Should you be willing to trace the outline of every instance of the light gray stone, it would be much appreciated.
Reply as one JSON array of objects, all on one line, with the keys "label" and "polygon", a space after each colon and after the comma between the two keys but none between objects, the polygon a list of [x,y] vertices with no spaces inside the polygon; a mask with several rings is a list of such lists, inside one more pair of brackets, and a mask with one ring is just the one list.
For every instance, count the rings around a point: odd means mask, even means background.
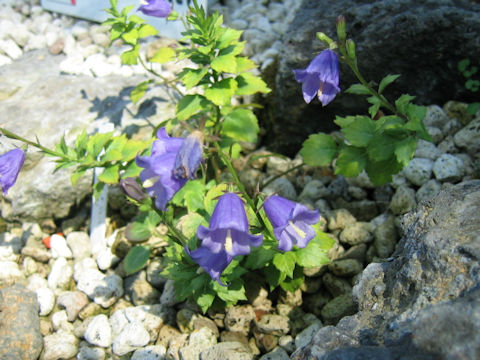
[{"label": "light gray stone", "polygon": [[140,349],[134,351],[130,360],[165,360],[166,358],[166,352],[167,352],[166,348],[162,345],[150,345]]},{"label": "light gray stone", "polygon": [[68,263],[66,259],[62,257],[57,258],[52,267],[47,279],[49,288],[55,291],[60,290],[66,289],[72,278],[73,272],[72,265]]},{"label": "light gray stone", "polygon": [[88,346],[88,344],[84,342],[83,341],[80,345],[79,351],[78,351],[76,359],[79,360],[104,360],[105,358],[105,350],[101,348]]},{"label": "light gray stone", "polygon": [[88,303],[88,298],[86,294],[80,291],[66,291],[59,294],[57,298],[57,304],[62,307],[64,307],[68,317],[68,321],[73,322],[77,317],[79,313]]},{"label": "light gray stone", "polygon": [[44,337],[44,349],[43,360],[52,360],[69,359],[73,357],[77,354],[78,350],[78,340],[73,334],[63,331],[59,331],[55,333]]},{"label": "light gray stone", "polygon": [[328,225],[328,229],[332,231],[333,230],[339,230],[337,229],[343,230],[347,225],[354,224],[356,221],[355,217],[347,210],[343,209],[336,209],[331,212],[327,214]]},{"label": "light gray stone", "polygon": [[317,322],[310,325],[298,334],[295,338],[295,344],[296,348],[299,348],[304,346],[308,344],[313,338],[315,334],[322,326],[321,322]]},{"label": "light gray stone", "polygon": [[200,360],[223,360],[227,359],[232,360],[252,360],[256,357],[251,353],[251,351],[245,348],[244,344],[237,342],[230,341],[228,342],[222,342],[215,345],[205,350],[200,353]]},{"label": "light gray stone", "polygon": [[463,128],[454,135],[453,139],[456,146],[463,149],[467,152],[474,153],[478,153],[480,150],[480,117],[473,120]]},{"label": "light gray stone", "polygon": [[[441,155],[441,151],[437,148],[435,144],[429,141],[423,140],[424,139],[419,139],[417,143],[417,146],[415,152],[415,158],[423,158],[428,159],[435,160]],[[414,158],[412,161],[415,160]]]},{"label": "light gray stone", "polygon": [[409,164],[403,171],[404,175],[409,181],[415,185],[420,186],[427,182],[430,178],[432,173],[433,164],[433,160],[428,159],[424,158],[413,158]]},{"label": "light gray stone", "polygon": [[287,334],[290,330],[290,326],[288,317],[280,315],[274,314],[265,314],[255,323],[258,330],[263,333],[268,334],[279,336]]},{"label": "light gray stone", "polygon": [[463,162],[460,158],[450,154],[443,154],[436,160],[433,166],[433,172],[437,180],[441,182],[457,182],[461,180],[464,175],[465,171]]},{"label": "light gray stone", "polygon": [[427,107],[427,112],[424,119],[423,120],[424,125],[427,126],[434,126],[439,128],[443,128],[445,125],[450,119],[446,113],[440,106],[436,105],[431,105]]},{"label": "light gray stone", "polygon": [[55,259],[61,257],[65,258],[66,259],[70,259],[73,257],[71,249],[68,246],[66,240],[63,236],[57,234],[53,234],[50,238],[50,248],[52,252],[52,257]]},{"label": "light gray stone", "polygon": [[118,356],[122,356],[141,347],[145,346],[150,342],[150,337],[147,331],[140,323],[136,322],[132,322],[125,325],[119,335],[114,338],[112,346],[113,353]]},{"label": "light gray stone", "polygon": [[66,236],[66,242],[69,248],[71,249],[74,260],[78,261],[84,258],[90,257],[91,253],[91,243],[89,235],[85,232],[77,231],[73,231]]},{"label": "light gray stone", "polygon": [[442,186],[436,179],[432,179],[430,180],[424,184],[417,190],[416,195],[417,202],[419,203],[423,201],[430,200],[440,192],[442,188]]},{"label": "light gray stone", "polygon": [[363,243],[367,243],[373,240],[373,236],[372,233],[373,229],[371,224],[367,222],[355,222],[344,227],[339,236],[340,242],[353,246],[353,245],[357,245]]},{"label": "light gray stone", "polygon": [[325,186],[321,181],[316,179],[312,179],[312,180],[305,184],[305,186],[299,196],[299,200],[301,201],[305,200],[309,201],[313,203],[317,200],[321,198],[326,195],[327,191],[326,187]]},{"label": "light gray stone", "polygon": [[36,293],[40,309],[39,311],[39,315],[42,316],[47,316],[52,311],[54,306],[55,306],[55,295],[53,291],[49,288],[47,287],[43,287],[36,290]]},{"label": "light gray stone", "polygon": [[297,193],[292,183],[285,177],[281,177],[276,179],[271,183],[261,190],[268,196],[269,195],[277,194],[288,199],[293,200],[297,200]]},{"label": "light gray stone", "polygon": [[289,357],[286,351],[281,347],[276,347],[275,349],[262,356],[261,356],[259,360],[289,360]]},{"label": "light gray stone", "polygon": [[89,323],[85,331],[84,336],[85,339],[89,344],[105,348],[109,347],[112,343],[112,331],[109,320],[106,315],[101,314],[94,317]]},{"label": "light gray stone", "polygon": [[416,201],[415,192],[412,188],[405,186],[401,186],[396,189],[396,191],[390,203],[390,210],[396,215],[401,215],[406,213],[412,210],[416,207]]}]

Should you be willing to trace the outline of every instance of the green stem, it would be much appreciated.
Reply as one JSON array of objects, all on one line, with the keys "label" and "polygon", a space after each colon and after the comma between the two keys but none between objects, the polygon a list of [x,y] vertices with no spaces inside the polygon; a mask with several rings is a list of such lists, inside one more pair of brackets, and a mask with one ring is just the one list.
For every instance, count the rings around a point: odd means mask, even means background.
[{"label": "green stem", "polygon": [[186,246],[188,243],[188,239],[177,229],[175,227],[167,217],[164,212],[155,208],[154,209],[161,217],[163,222],[164,222],[168,229],[170,233],[174,235],[173,238],[175,242],[182,246]]},{"label": "green stem", "polygon": [[4,128],[0,127],[0,132],[7,137],[13,139],[18,140],[26,144],[30,145],[39,149],[43,152],[49,155],[54,156],[71,161],[76,161],[76,159],[71,158],[64,154],[54,151],[43,146],[38,143],[33,142],[18,135]]}]

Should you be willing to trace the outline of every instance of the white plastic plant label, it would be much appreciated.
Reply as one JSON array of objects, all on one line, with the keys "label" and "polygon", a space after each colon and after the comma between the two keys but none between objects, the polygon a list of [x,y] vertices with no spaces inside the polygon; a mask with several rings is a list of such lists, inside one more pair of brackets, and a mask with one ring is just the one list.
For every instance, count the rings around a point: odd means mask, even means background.
[{"label": "white plastic plant label", "polygon": [[[42,7],[47,10],[97,22],[102,22],[107,19],[110,15],[104,10],[110,8],[110,4],[109,0],[41,0]],[[181,38],[181,34],[184,30],[184,26],[180,20],[167,22],[165,19],[145,15],[139,12],[137,15],[147,20],[148,23],[153,26],[159,31],[159,35],[175,39]],[[189,6],[193,5],[193,0],[168,0],[172,5],[173,9],[181,15],[186,14]],[[118,0],[118,10],[130,5],[136,5],[131,14],[135,13],[140,5],[140,0]],[[197,3],[207,9],[207,0],[197,0]]]}]

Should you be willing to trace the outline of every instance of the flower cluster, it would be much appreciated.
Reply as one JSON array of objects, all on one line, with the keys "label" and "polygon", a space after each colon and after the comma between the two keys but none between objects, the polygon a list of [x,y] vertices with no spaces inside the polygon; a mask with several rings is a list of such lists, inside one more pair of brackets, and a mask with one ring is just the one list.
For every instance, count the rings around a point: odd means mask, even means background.
[{"label": "flower cluster", "polygon": [[306,69],[302,70],[294,70],[295,77],[297,81],[302,83],[303,96],[306,103],[310,103],[316,95],[324,107],[331,102],[340,91],[339,84],[339,66],[337,54],[331,50],[324,50],[312,60]]},{"label": "flower cluster", "polygon": [[0,186],[4,195],[6,195],[9,188],[14,185],[25,160],[25,153],[20,149],[13,149],[2,155],[0,155]]}]

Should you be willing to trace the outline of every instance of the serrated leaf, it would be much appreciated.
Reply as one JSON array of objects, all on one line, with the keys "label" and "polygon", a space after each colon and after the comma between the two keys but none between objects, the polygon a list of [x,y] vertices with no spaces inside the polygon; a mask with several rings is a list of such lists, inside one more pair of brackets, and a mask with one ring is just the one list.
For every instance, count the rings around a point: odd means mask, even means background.
[{"label": "serrated leaf", "polygon": [[121,37],[125,28],[123,24],[119,23],[114,23],[116,24],[113,24],[110,30],[110,41],[112,42],[117,39]]},{"label": "serrated leaf", "polygon": [[177,116],[178,120],[183,121],[187,120],[192,116],[204,109],[208,104],[208,103],[204,97],[200,95],[186,95],[178,102],[177,107]]},{"label": "serrated leaf", "polygon": [[158,34],[158,32],[156,28],[148,24],[142,24],[139,28],[138,33],[138,37],[140,38],[144,38],[150,36],[154,36]]},{"label": "serrated leaf", "polygon": [[86,131],[84,129],[81,134],[77,136],[75,143],[75,150],[78,156],[79,155],[83,155],[86,150],[86,146],[88,142],[88,136]]},{"label": "serrated leaf", "polygon": [[112,162],[116,161],[123,160],[123,156],[122,151],[124,147],[127,142],[126,134],[122,134],[124,135],[114,137],[105,150],[105,154],[101,156],[100,161],[105,162]]},{"label": "serrated leaf", "polygon": [[237,83],[234,79],[230,78],[226,78],[217,83],[213,84],[213,85],[205,90],[205,97],[216,105],[219,106],[230,105],[232,97],[234,96],[237,89]]},{"label": "serrated leaf", "polygon": [[301,149],[300,154],[307,165],[314,166],[324,166],[329,165],[338,154],[338,148],[336,143],[334,139],[329,135],[321,133],[310,135],[308,139],[304,142]]},{"label": "serrated leaf", "polygon": [[239,108],[234,110],[226,116],[222,124],[221,134],[229,137],[238,141],[252,142],[253,143],[257,141],[257,137],[259,130],[258,121],[255,115],[251,110],[247,109]]},{"label": "serrated leaf", "polygon": [[119,179],[119,172],[120,168],[119,165],[115,165],[104,169],[104,171],[98,176],[98,180],[104,183],[109,184],[114,184],[118,183]]},{"label": "serrated leaf", "polygon": [[374,161],[382,161],[392,157],[394,153],[395,149],[395,144],[397,139],[384,133],[379,133],[372,138],[372,140],[367,149],[368,157]]},{"label": "serrated leaf", "polygon": [[211,306],[212,305],[215,298],[215,294],[210,290],[206,290],[208,291],[203,292],[196,298],[196,302],[197,304],[201,309],[203,313],[206,313],[207,311]]},{"label": "serrated leaf", "polygon": [[250,70],[255,68],[256,66],[254,62],[253,61],[246,57],[235,57],[235,58],[237,65],[237,73],[242,73]]},{"label": "serrated leaf", "polygon": [[205,196],[204,201],[204,207],[207,212],[207,213],[212,214],[214,209],[217,202],[217,198],[224,194],[227,190],[228,189],[228,185],[226,183],[222,183],[213,187],[209,190]]},{"label": "serrated leaf", "polygon": [[245,44],[244,40],[243,42],[238,42],[235,44],[228,46],[227,47],[220,50],[218,55],[239,55],[243,51]]},{"label": "serrated leaf", "polygon": [[[121,15],[124,16],[128,15],[128,13],[136,6],[132,5],[131,5],[124,7],[121,11]],[[132,16],[134,16],[133,14]]]},{"label": "serrated leaf", "polygon": [[247,72],[240,75],[235,78],[238,84],[238,89],[236,92],[237,95],[251,95],[259,92],[262,93],[268,93],[271,91],[263,80],[259,77]]},{"label": "serrated leaf", "polygon": [[272,290],[276,288],[281,282],[285,280],[286,276],[287,276],[286,273],[280,271],[272,264],[270,264],[263,268],[263,270],[264,274],[267,281],[270,286],[270,290]]},{"label": "serrated leaf", "polygon": [[372,119],[376,117],[380,108],[381,104],[381,103],[380,99],[375,96],[370,96],[372,97],[367,98],[367,101],[373,105],[369,107],[368,111]]},{"label": "serrated leaf", "polygon": [[361,84],[353,84],[346,90],[344,90],[348,93],[360,95],[371,95],[371,93],[368,88]]},{"label": "serrated leaf", "polygon": [[392,176],[397,173],[403,168],[401,164],[396,161],[395,157],[391,157],[379,162],[369,160],[366,167],[366,171],[369,177],[373,184],[378,186],[383,185],[392,181]]},{"label": "serrated leaf", "polygon": [[88,139],[87,146],[87,150],[88,154],[94,158],[96,158],[100,153],[105,145],[113,136],[113,132],[109,132],[107,133],[97,133],[92,136]]},{"label": "serrated leaf", "polygon": [[355,121],[356,116],[351,116],[341,117],[337,115],[334,121],[336,124],[342,128],[344,128],[348,126]]},{"label": "serrated leaf", "polygon": [[125,231],[125,235],[127,239],[133,242],[147,241],[151,237],[154,230],[157,227],[161,220],[160,216],[154,211],[149,211],[141,213],[135,217],[133,221],[127,224]]},{"label": "serrated leaf", "polygon": [[346,139],[351,145],[359,147],[366,147],[370,141],[374,134],[376,126],[374,121],[369,118],[365,116],[356,116],[353,122],[346,127],[341,130],[344,134]]},{"label": "serrated leaf", "polygon": [[212,69],[219,73],[223,72],[228,73],[236,73],[237,69],[237,64],[236,59],[234,55],[222,55],[224,56],[219,56],[213,59],[211,63],[211,65]]},{"label": "serrated leaf", "polygon": [[235,42],[237,42],[242,34],[242,31],[233,29],[231,28],[226,28],[225,30],[218,40],[216,46],[218,49],[222,49],[230,45]]},{"label": "serrated leaf", "polygon": [[140,270],[145,267],[147,263],[151,253],[151,249],[149,247],[141,246],[135,246],[130,249],[126,256],[124,260],[124,269],[127,275],[130,275]]},{"label": "serrated leaf", "polygon": [[235,279],[227,286],[229,287],[224,287],[220,285],[216,282],[213,283],[214,288],[217,292],[217,296],[224,301],[231,304],[234,304],[241,300],[247,300],[243,283],[240,279]]},{"label": "serrated leaf", "polygon": [[153,56],[148,60],[151,62],[163,64],[168,62],[174,60],[176,55],[175,50],[169,47],[163,47],[159,49],[158,49]]},{"label": "serrated leaf", "polygon": [[262,268],[272,260],[277,251],[273,249],[271,244],[266,244],[264,240],[261,246],[257,247],[252,247],[250,253],[245,261],[244,266],[249,269],[254,270]]},{"label": "serrated leaf", "polygon": [[121,151],[122,155],[122,161],[129,161],[134,159],[135,157],[149,146],[150,142],[146,141],[133,140],[129,139],[128,139],[126,143],[124,145]]},{"label": "serrated leaf", "polygon": [[139,83],[130,93],[130,100],[135,104],[142,98],[148,89],[149,85],[152,82],[149,80]]},{"label": "serrated leaf", "polygon": [[397,78],[401,76],[398,74],[390,74],[386,76],[381,80],[381,81],[378,88],[378,93],[381,94],[386,87],[397,79]]},{"label": "serrated leaf", "polygon": [[332,247],[335,241],[332,237],[325,233],[318,230],[316,237],[310,241],[306,248],[300,249],[296,251],[297,259],[297,264],[303,267],[316,267],[324,265],[329,263],[330,261],[327,254],[328,250]]},{"label": "serrated leaf", "polygon": [[137,44],[139,36],[138,31],[136,28],[132,28],[132,29],[122,34],[122,39],[127,43],[134,46]]},{"label": "serrated leaf", "polygon": [[416,149],[417,143],[417,137],[407,137],[401,141],[396,143],[395,151],[394,151],[397,161],[405,167],[409,164],[414,155]]},{"label": "serrated leaf", "polygon": [[179,231],[188,239],[192,238],[196,235],[197,229],[200,225],[208,226],[208,222],[199,214],[195,213],[186,213],[188,214],[181,216],[176,226]]},{"label": "serrated leaf", "polygon": [[122,64],[129,65],[133,65],[137,64],[138,61],[139,45],[137,44],[130,50],[124,52],[120,55],[122,62]]},{"label": "serrated leaf", "polygon": [[395,105],[400,112],[404,114],[406,114],[410,103],[415,97],[407,94],[403,94],[395,101]]},{"label": "serrated leaf", "polygon": [[286,274],[288,277],[292,278],[296,263],[296,253],[291,251],[290,252],[280,253],[276,253],[273,258],[272,262],[277,269],[281,272]]},{"label": "serrated leaf", "polygon": [[355,177],[359,175],[364,169],[366,165],[367,161],[367,156],[365,148],[361,148],[352,146],[344,146],[340,151],[336,162],[335,173],[343,175],[346,177]]},{"label": "serrated leaf", "polygon": [[304,279],[303,268],[302,268],[298,266],[294,268],[294,272],[292,278],[287,278],[283,281],[280,283],[280,287],[284,290],[290,292],[294,292],[300,288],[304,281]]},{"label": "serrated leaf", "polygon": [[197,210],[204,208],[204,199],[205,187],[201,180],[191,180],[186,183],[175,195],[171,200],[173,204],[180,206],[186,206],[189,212],[197,212]]},{"label": "serrated leaf", "polygon": [[121,177],[123,179],[130,177],[138,177],[143,169],[144,168],[139,167],[133,160],[125,169]]},{"label": "serrated leaf", "polygon": [[194,69],[186,68],[179,75],[179,76],[187,89],[190,89],[197,85],[204,77],[208,72],[207,68]]}]

